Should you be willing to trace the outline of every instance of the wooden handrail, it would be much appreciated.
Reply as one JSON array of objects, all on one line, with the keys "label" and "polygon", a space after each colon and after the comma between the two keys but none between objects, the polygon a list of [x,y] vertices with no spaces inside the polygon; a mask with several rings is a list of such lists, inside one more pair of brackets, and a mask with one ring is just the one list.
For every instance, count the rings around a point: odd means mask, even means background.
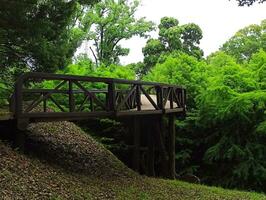
[{"label": "wooden handrail", "polygon": [[[55,117],[61,119],[77,119],[79,115],[83,118],[94,116],[116,116],[135,115],[176,113],[185,112],[186,105],[186,91],[183,87],[169,84],[131,80],[108,78],[65,75],[42,73],[25,73],[19,77],[16,83],[11,105],[11,111],[17,119],[35,120],[44,118],[49,121],[49,115],[53,121]],[[42,85],[38,84],[32,88],[28,87],[30,82],[34,84],[45,80],[60,81],[58,85],[51,89],[46,88]],[[52,95],[60,95],[69,97],[67,105],[62,106],[58,100]],[[60,111],[55,111],[49,114],[48,101],[54,104]],[[152,105],[148,110],[143,107],[142,98],[146,98],[146,101]],[[103,83],[106,89],[95,89],[93,83]],[[76,100],[76,95],[85,94],[82,102]],[[26,98],[30,105],[24,106]],[[38,107],[42,104],[42,112]],[[33,100],[34,95],[39,97]],[[155,95],[156,101],[154,99],[151,95]],[[168,107],[165,106],[167,102]]]}]

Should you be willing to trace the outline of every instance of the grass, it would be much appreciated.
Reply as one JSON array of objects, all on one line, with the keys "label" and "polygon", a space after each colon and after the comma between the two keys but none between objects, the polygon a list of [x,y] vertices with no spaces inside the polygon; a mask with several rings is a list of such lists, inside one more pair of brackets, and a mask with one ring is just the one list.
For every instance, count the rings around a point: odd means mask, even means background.
[{"label": "grass", "polygon": [[180,181],[166,180],[155,178],[149,178],[145,176],[140,176],[125,166],[113,155],[100,144],[96,142],[72,123],[66,122],[57,122],[53,123],[43,123],[31,125],[27,134],[30,153],[24,155],[18,151],[11,148],[7,144],[0,141],[0,199],[52,199],[56,200],[75,199],[116,199],[121,200],[132,199],[141,200],[160,199],[165,200],[169,199],[184,200],[214,200],[247,199],[262,200],[266,198],[263,194],[227,190],[220,188],[186,183]]}]

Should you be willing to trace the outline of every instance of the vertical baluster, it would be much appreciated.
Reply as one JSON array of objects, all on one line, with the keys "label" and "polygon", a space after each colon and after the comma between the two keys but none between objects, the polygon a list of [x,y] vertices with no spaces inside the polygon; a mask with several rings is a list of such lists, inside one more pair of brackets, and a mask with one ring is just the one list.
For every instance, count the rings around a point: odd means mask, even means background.
[{"label": "vertical baluster", "polygon": [[137,110],[140,111],[141,111],[141,94],[140,87],[141,86],[137,85],[136,90],[136,96]]},{"label": "vertical baluster", "polygon": [[185,110],[185,97],[186,93],[185,95],[185,89],[182,89],[182,95],[181,93],[182,101],[182,106]]},{"label": "vertical baluster", "polygon": [[73,83],[70,79],[69,81],[69,92],[68,90],[69,98],[69,110],[70,112],[74,112],[75,110],[75,101],[73,91]]},{"label": "vertical baluster", "polygon": [[169,114],[168,119],[168,126],[169,132],[168,130],[169,137],[168,142],[168,146],[169,164],[169,172],[168,177],[172,179],[175,179],[175,141],[176,137],[175,126],[175,114],[171,113],[173,114]]},{"label": "vertical baluster", "polygon": [[163,94],[162,87],[161,86],[157,86],[155,87],[157,99],[157,104],[160,109],[163,109]]},{"label": "vertical baluster", "polygon": [[108,86],[108,110],[111,111],[116,111],[116,93],[115,88],[115,84],[113,81],[109,83]]},{"label": "vertical baluster", "polygon": [[173,95],[174,89],[173,87],[172,87],[168,89],[170,89],[169,93],[170,91],[170,108],[173,109],[173,97],[174,93]]},{"label": "vertical baluster", "polygon": [[42,93],[43,101],[43,112],[47,112],[47,99],[43,97],[47,94],[46,93]]},{"label": "vertical baluster", "polygon": [[90,99],[90,107],[91,111],[95,111],[94,110],[93,98],[92,97],[88,98]]}]

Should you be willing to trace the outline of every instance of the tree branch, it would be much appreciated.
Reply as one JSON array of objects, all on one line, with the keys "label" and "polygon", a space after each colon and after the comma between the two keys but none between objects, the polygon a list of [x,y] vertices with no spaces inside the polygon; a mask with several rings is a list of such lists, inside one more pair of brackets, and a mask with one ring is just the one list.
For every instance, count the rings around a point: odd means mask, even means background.
[{"label": "tree branch", "polygon": [[89,47],[94,57],[97,68],[98,66],[98,60],[95,54],[95,53],[91,47]]}]

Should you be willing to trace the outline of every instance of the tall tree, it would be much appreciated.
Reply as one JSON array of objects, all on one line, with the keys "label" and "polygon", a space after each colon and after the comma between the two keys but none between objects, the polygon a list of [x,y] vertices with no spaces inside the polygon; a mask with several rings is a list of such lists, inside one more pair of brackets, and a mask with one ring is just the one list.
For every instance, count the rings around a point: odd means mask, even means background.
[{"label": "tall tree", "polygon": [[146,74],[150,69],[152,67],[157,63],[161,55],[169,54],[170,53],[176,51],[184,52],[197,58],[201,58],[203,55],[203,51],[199,47],[200,41],[202,38],[202,31],[198,25],[192,23],[183,25],[179,25],[179,23],[177,19],[170,17],[163,17],[158,27],[159,29],[159,39],[149,39],[146,44],[147,45],[143,48],[144,60],[144,67],[142,71],[143,74]]},{"label": "tall tree", "polygon": [[16,69],[23,69],[27,68],[31,70],[40,71],[54,71],[59,67],[64,67],[70,62],[75,50],[79,44],[81,32],[74,28],[77,19],[80,13],[80,3],[87,5],[91,4],[93,0],[71,0],[67,1],[63,0],[9,0],[0,0],[0,66],[2,71],[11,66],[16,66]]},{"label": "tall tree", "polygon": [[134,0],[132,3],[128,0],[104,0],[94,5],[93,9],[89,10],[86,15],[82,22],[84,30],[87,31],[87,39],[93,41],[94,48],[90,47],[95,59],[97,65],[102,63],[108,65],[112,63],[119,63],[119,56],[124,56],[129,54],[129,48],[123,48],[120,44],[121,41],[125,39],[129,39],[134,36],[147,37],[147,32],[153,30],[153,23],[145,20],[145,18],[136,19],[135,16],[136,11],[139,5],[139,0]]},{"label": "tall tree", "polygon": [[253,54],[257,52],[261,49],[266,50],[266,20],[263,20],[260,25],[251,25],[240,30],[222,46],[221,50],[225,51],[228,54],[235,57],[236,58],[238,62],[245,62],[249,60]]}]

